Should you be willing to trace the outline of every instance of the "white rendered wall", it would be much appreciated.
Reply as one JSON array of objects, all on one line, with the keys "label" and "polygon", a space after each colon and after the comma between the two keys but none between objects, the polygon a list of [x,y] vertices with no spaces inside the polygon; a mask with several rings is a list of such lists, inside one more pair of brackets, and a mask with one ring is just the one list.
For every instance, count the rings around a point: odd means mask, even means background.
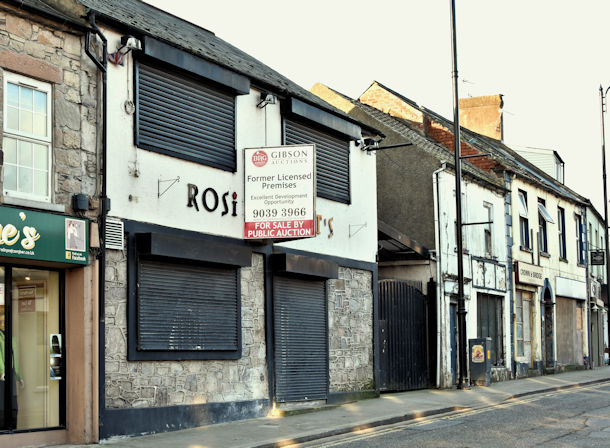
[{"label": "white rendered wall", "polygon": [[[134,115],[126,112],[124,105],[127,100],[134,101],[134,59],[129,53],[123,66],[108,64],[108,194],[112,202],[110,216],[209,234],[241,239],[243,235],[244,210],[243,149],[248,147],[275,146],[282,144],[282,120],[279,103],[260,109],[256,107],[261,93],[253,88],[249,95],[237,96],[236,111],[237,172],[233,173],[134,147]],[[285,243],[287,247],[349,259],[374,262],[377,249],[375,156],[361,151],[352,144],[350,152],[350,171],[351,205],[316,198],[317,214],[320,215],[320,234],[315,238]],[[206,212],[199,201],[199,211],[187,206],[187,187],[189,183],[198,186],[199,196],[207,188],[212,188],[221,196],[226,192],[237,193],[237,216],[222,215],[222,204],[213,212]],[[103,30],[108,39],[108,51],[114,51],[119,43],[120,35],[110,30]],[[171,180],[179,178],[179,182],[170,187]],[[168,187],[159,198],[157,193]]]},{"label": "white rendered wall", "polygon": [[[465,285],[464,290],[466,301],[466,335],[468,339],[477,337],[477,292],[486,293],[503,297],[504,365],[509,367],[511,360],[510,329],[510,295],[507,289],[506,269],[502,270],[504,277],[504,291],[497,290],[496,285],[487,287],[473,287],[473,262],[478,258],[485,259],[507,267],[507,247],[504,211],[504,197],[500,193],[476,183],[462,180],[462,223],[484,222],[488,220],[484,203],[491,204],[493,213],[492,236],[492,253],[490,258],[485,252],[484,225],[463,226],[464,249],[469,253],[463,255]],[[441,316],[441,387],[451,387],[451,356],[450,343],[451,339],[450,314],[451,296],[457,294],[457,250],[454,227],[456,219],[455,206],[455,175],[449,171],[443,171],[438,174],[438,197],[436,203],[438,217],[437,250],[440,257],[440,275],[439,284],[442,301],[440,310]]]}]

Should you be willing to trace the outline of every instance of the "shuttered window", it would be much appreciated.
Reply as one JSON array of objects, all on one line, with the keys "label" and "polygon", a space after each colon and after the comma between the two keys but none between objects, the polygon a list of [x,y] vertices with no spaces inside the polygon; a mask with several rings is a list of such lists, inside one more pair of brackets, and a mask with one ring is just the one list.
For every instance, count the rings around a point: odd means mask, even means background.
[{"label": "shuttered window", "polygon": [[137,104],[136,127],[136,143],[139,147],[229,171],[236,171],[235,130],[235,95],[167,70],[161,70],[138,61],[136,68],[136,100]]},{"label": "shuttered window", "polygon": [[216,267],[184,265],[152,260],[140,260],[138,267],[137,306],[137,351],[237,351],[240,347],[238,288],[237,269]]},{"label": "shuttered window", "polygon": [[316,144],[316,165],[317,187],[317,196],[342,203],[350,203],[349,160],[349,141],[338,138],[332,135],[287,119],[284,122],[284,144]]}]

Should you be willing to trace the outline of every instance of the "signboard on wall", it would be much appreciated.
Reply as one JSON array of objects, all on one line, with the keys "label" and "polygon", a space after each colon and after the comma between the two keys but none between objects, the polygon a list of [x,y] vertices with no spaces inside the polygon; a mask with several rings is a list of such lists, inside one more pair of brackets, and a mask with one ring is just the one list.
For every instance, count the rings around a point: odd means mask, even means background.
[{"label": "signboard on wall", "polygon": [[591,250],[590,253],[591,261],[591,265],[604,265],[605,263],[605,256],[604,258],[605,252],[602,250]]},{"label": "signboard on wall", "polygon": [[88,232],[89,228],[87,219],[82,219],[20,209],[0,206],[0,256],[37,260],[79,264],[88,264],[89,237]]},{"label": "signboard on wall", "polygon": [[544,286],[544,280],[543,269],[539,266],[521,262],[517,262],[515,270],[516,282],[519,283],[528,284],[538,286]]},{"label": "signboard on wall", "polygon": [[271,239],[316,237],[315,220],[315,145],[289,145],[277,147],[248,148],[244,150],[245,157],[244,204],[244,239]]}]

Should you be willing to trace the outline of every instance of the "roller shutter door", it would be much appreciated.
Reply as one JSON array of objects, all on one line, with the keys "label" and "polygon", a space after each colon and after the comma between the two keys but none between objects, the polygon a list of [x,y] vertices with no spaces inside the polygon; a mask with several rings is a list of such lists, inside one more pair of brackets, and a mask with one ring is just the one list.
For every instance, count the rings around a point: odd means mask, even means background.
[{"label": "roller shutter door", "polygon": [[276,383],[276,398],[278,402],[313,400],[323,400],[327,398],[328,382],[327,307],[325,285],[324,281],[312,281],[278,276],[274,278],[274,315]]},{"label": "roller shutter door", "polygon": [[186,351],[235,350],[239,348],[237,281],[237,270],[233,268],[225,268],[193,266],[148,260],[141,260],[138,267],[137,314],[137,350]]},{"label": "roller shutter door", "polygon": [[137,131],[136,146],[229,171],[236,171],[235,132],[235,99],[234,95],[170,71],[160,69],[138,62],[137,67],[136,99],[137,105],[136,127]]},{"label": "roller shutter door", "polygon": [[316,162],[317,196],[342,203],[350,203],[349,160],[349,142],[299,123],[285,119],[285,144],[316,144]]}]

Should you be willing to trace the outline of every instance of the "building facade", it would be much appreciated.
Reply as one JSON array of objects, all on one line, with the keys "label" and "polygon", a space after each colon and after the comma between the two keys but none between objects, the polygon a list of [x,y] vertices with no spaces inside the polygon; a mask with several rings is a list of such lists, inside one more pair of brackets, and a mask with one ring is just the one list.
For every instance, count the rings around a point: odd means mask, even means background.
[{"label": "building facade", "polygon": [[[355,145],[371,131],[209,32],[135,0],[126,2],[82,1],[108,45],[107,86],[107,195],[113,200],[106,224],[105,306],[99,329],[104,339],[100,359],[100,438],[163,431],[265,415],[276,409],[338,402],[355,396],[375,394],[374,327],[376,281],[375,159]],[[245,196],[245,165],[260,161],[245,155],[247,148],[259,148],[272,160],[280,153],[284,164],[298,164],[315,144],[317,193],[315,200],[315,237],[301,240],[246,239],[244,231],[245,207],[255,197]],[[302,213],[289,206],[303,191],[275,193],[274,188],[291,188],[289,174],[264,181],[271,183],[265,202],[286,204],[282,214]]]},{"label": "building facade", "polygon": [[0,251],[0,394],[4,399],[0,406],[0,444],[4,447],[67,443],[85,443],[97,440],[97,338],[99,251],[97,224],[100,212],[99,152],[97,123],[99,119],[99,82],[97,66],[84,51],[88,26],[76,9],[68,12],[48,7],[40,2],[2,2],[0,17],[0,64],[3,135],[2,141],[3,167],[0,213],[1,236]]},{"label": "building facade", "polygon": [[[458,358],[456,330],[457,316],[457,259],[455,199],[455,178],[452,152],[438,142],[424,125],[429,122],[424,112],[386,91],[377,95],[381,107],[348,98],[319,83],[311,90],[325,100],[360,120],[382,131],[386,137],[377,153],[378,220],[411,240],[410,251],[402,259],[389,249],[379,251],[379,278],[421,282],[425,293],[436,300],[428,302],[428,325],[435,329],[432,335],[428,335],[428,345],[436,350],[427,357],[436,362],[434,379],[430,385],[445,388],[456,385]],[[508,285],[508,244],[506,228],[506,191],[502,179],[465,161],[463,187],[463,213],[464,267],[468,338],[490,337],[494,381],[510,378],[512,355],[510,337],[510,289]],[[406,142],[409,146],[384,149],[382,148]],[[395,237],[391,244],[396,245],[407,240]],[[380,241],[380,248],[390,247],[386,241]],[[421,253],[433,254],[426,259]]]}]

